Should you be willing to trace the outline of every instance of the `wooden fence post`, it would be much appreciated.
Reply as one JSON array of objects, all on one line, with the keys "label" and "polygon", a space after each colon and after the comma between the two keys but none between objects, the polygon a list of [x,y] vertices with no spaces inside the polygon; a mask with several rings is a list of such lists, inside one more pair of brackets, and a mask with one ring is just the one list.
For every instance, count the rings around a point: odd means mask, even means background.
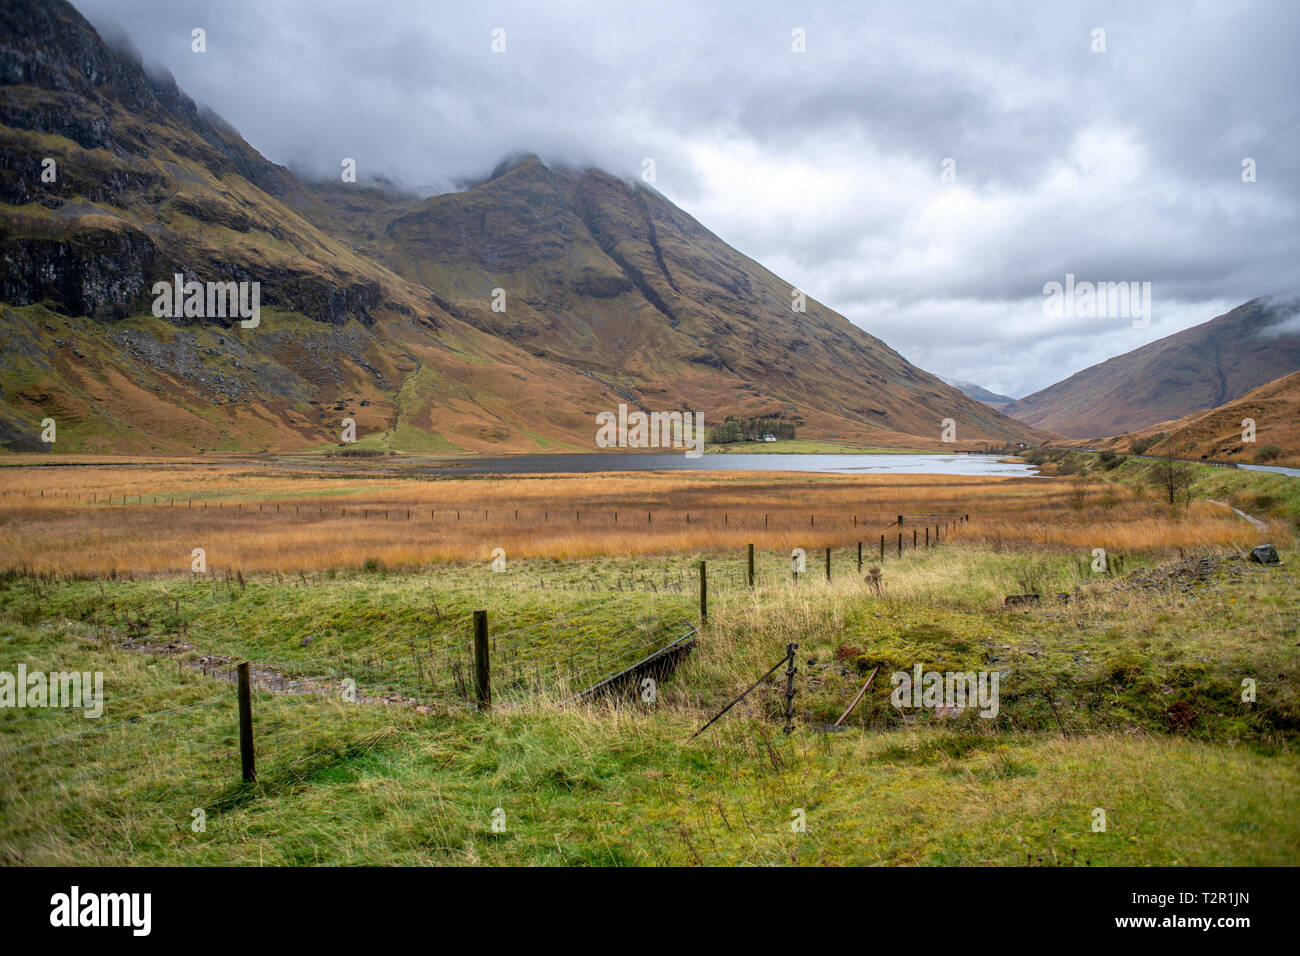
[{"label": "wooden fence post", "polygon": [[491,710],[490,667],[487,610],[474,610],[473,615],[475,666],[475,691],[478,711],[483,712]]},{"label": "wooden fence post", "polygon": [[898,535],[897,547],[898,551],[898,556],[901,557],[903,550],[903,536],[902,532],[899,532]]},{"label": "wooden fence post", "polygon": [[747,549],[748,553],[747,557],[748,571],[748,585],[751,589],[754,587],[755,575],[754,552],[754,544],[750,543]]},{"label": "wooden fence post", "polygon": [[701,626],[706,625],[708,620],[707,575],[706,566],[706,562],[702,560],[699,564],[699,588],[700,622]]},{"label": "wooden fence post", "polygon": [[827,583],[830,583],[831,579],[831,548],[827,547],[825,550],[825,570]]},{"label": "wooden fence post", "polygon": [[880,559],[883,563],[885,556],[885,535],[881,533],[880,540]]},{"label": "wooden fence post", "polygon": [[793,729],[793,701],[795,694],[794,685],[795,663],[795,654],[798,646],[795,642],[787,645],[787,666],[786,675],[787,679],[786,698],[786,704],[784,733],[789,734]]},{"label": "wooden fence post", "polygon": [[256,781],[251,700],[250,666],[248,662],[241,662],[238,666],[238,701],[242,778],[245,783],[251,783]]},{"label": "wooden fence post", "polygon": [[863,544],[860,540],[857,544],[857,567],[858,573],[862,573],[863,559],[862,552],[863,548]]}]

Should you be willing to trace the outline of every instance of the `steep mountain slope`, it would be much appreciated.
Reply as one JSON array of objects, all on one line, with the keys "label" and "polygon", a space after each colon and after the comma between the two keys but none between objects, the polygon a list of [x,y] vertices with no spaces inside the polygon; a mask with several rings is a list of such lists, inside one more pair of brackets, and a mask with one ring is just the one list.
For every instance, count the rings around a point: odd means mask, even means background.
[{"label": "steep mountain slope", "polygon": [[1228,403],[1257,387],[1300,368],[1300,327],[1293,321],[1298,311],[1295,298],[1262,297],[1248,302],[1223,315],[1081,371],[1064,380],[1006,406],[1002,412],[1030,424],[1074,438],[1097,438],[1121,434]]},{"label": "steep mountain slope", "polygon": [[407,278],[437,292],[441,304],[454,315],[548,360],[587,371],[633,401],[652,407],[704,408],[710,421],[726,416],[786,418],[803,426],[801,433],[843,438],[938,440],[941,418],[955,418],[960,438],[1013,439],[1006,420],[907,362],[885,344],[810,298],[803,312],[794,311],[792,286],[735,250],[652,189],[593,169],[549,168],[533,155],[503,163],[486,181],[466,191],[428,198],[396,216],[381,194],[370,205],[338,198],[329,212],[300,204],[305,215],[360,239],[359,247]]},{"label": "steep mountain slope", "polygon": [[[801,434],[883,442],[934,443],[943,417],[956,419],[959,440],[1031,438],[1033,430],[963,396],[811,299],[804,314],[790,311],[790,286],[726,245],[657,193],[595,171],[550,170],[532,157],[504,165],[474,189],[424,200],[354,186],[305,184],[258,154],[229,125],[193,104],[167,76],[149,76],[131,56],[111,50],[73,8],[60,0],[9,0],[0,10],[0,320],[7,346],[0,363],[0,445],[34,448],[43,417],[57,420],[59,451],[293,450],[337,443],[343,416],[355,418],[360,445],[409,451],[526,451],[592,448],[595,414],[624,401],[650,409],[703,411],[711,423],[727,414],[778,416],[801,424]],[[154,317],[152,286],[177,274],[201,282],[260,282],[262,314],[258,328],[242,328],[237,318]],[[504,289],[505,312],[492,311],[494,289]]]},{"label": "steep mountain slope", "polygon": [[[13,447],[32,447],[44,416],[58,423],[58,448],[106,451],[301,448],[337,442],[343,416],[356,419],[358,438],[426,450],[544,449],[589,429],[590,413],[617,400],[611,392],[577,373],[553,367],[444,313],[426,290],[413,286],[308,222],[279,198],[302,187],[287,171],[266,161],[218,119],[197,109],[166,76],[151,78],[133,61],[110,50],[76,11],[64,3],[13,0],[0,9],[0,297],[6,348],[0,364],[0,437]],[[262,310],[260,327],[245,330],[233,319],[158,319],[151,314],[152,283],[177,273],[201,281],[259,281]],[[56,162],[54,183],[41,180],[46,156]]]},{"label": "steep mountain slope", "polygon": [[[1173,422],[1165,422],[1137,432],[1112,438],[1101,447],[1130,453],[1135,442],[1142,441],[1144,453],[1155,455],[1169,453],[1183,457],[1254,463],[1258,458],[1267,463],[1300,466],[1300,372],[1295,372],[1253,390],[1240,398],[1207,412],[1198,412]],[[1243,441],[1243,422],[1248,419],[1255,423],[1255,442]]]}]

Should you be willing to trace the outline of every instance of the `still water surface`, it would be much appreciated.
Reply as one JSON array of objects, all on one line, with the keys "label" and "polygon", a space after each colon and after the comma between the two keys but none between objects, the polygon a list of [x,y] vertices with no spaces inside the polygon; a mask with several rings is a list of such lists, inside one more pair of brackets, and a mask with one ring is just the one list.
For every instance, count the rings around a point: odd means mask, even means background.
[{"label": "still water surface", "polygon": [[431,472],[452,471],[463,474],[572,474],[626,471],[697,470],[791,471],[817,473],[982,476],[1035,476],[1039,472],[1034,465],[1002,462],[995,455],[821,454],[709,454],[696,458],[686,458],[684,454],[613,454],[573,454],[517,456],[450,460],[425,470]]}]

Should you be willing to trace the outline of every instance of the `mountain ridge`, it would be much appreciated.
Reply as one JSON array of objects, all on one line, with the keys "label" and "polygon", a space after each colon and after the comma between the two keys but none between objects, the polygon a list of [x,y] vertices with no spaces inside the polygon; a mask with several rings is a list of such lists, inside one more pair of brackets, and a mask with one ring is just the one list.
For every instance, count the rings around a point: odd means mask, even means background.
[{"label": "mountain ridge", "polygon": [[1015,401],[1014,398],[994,392],[975,383],[957,379],[946,378],[942,380],[953,387],[958,389],[968,396],[1000,410],[1007,405]]},{"label": "mountain ridge", "polygon": [[1098,439],[1136,431],[1156,423],[1176,420],[1194,412],[1208,410],[1232,401],[1254,389],[1300,368],[1300,332],[1283,325],[1295,315],[1296,301],[1287,295],[1258,297],[1212,319],[1081,370],[1056,383],[1004,406],[1002,411],[1029,424],[1076,439]]},{"label": "mountain ridge", "polygon": [[[167,74],[148,75],[140,63],[112,48],[63,0],[13,0],[0,15],[0,317],[14,348],[0,369],[0,444],[30,446],[36,423],[53,411],[63,418],[59,447],[90,451],[297,450],[335,445],[343,416],[355,418],[361,446],[425,453],[590,449],[596,412],[623,402],[703,411],[711,423],[729,415],[784,418],[809,437],[937,446],[943,418],[956,419],[959,441],[998,444],[1038,433],[962,395],[810,297],[804,313],[792,312],[790,285],[732,248],[656,191],[594,169],[549,168],[529,153],[507,156],[482,183],[462,191],[419,199],[391,190],[305,183],[246,144],[233,125],[194,103]],[[260,281],[264,316],[260,329],[241,329],[234,321],[155,318],[149,311],[151,286],[177,273],[189,280]],[[42,157],[56,162],[56,182],[42,182]],[[500,288],[505,311],[492,308]]]}]

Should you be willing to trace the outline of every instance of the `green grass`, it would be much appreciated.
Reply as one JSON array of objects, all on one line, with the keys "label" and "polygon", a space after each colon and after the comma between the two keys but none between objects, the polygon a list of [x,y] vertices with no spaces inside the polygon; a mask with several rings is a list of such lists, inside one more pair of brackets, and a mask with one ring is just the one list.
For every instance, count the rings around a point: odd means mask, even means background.
[{"label": "green grass", "polygon": [[[489,606],[495,634],[576,612],[575,626],[548,631],[530,652],[562,660],[569,644],[588,648],[627,621],[630,607],[659,616],[690,616],[689,558],[513,563],[505,575],[479,565],[245,581],[52,581],[13,576],[0,581],[0,670],[103,670],[109,700],[101,722],[58,710],[0,710],[0,862],[53,864],[791,864],[1294,865],[1300,858],[1297,652],[1300,609],[1292,571],[1224,560],[1206,580],[1185,585],[1160,555],[1128,564],[1124,578],[1087,574],[1068,558],[982,551],[958,545],[885,562],[883,598],[845,572],[830,586],[810,575],[794,586],[775,556],[762,556],[758,591],[738,582],[739,558],[714,554],[710,623],[695,653],[659,689],[658,701],[561,708],[521,695],[490,715],[343,700],[332,685],[310,694],[253,693],[259,782],[240,784],[234,688],[194,666],[200,656],[241,657],[327,678],[340,665],[358,675],[358,690],[411,690],[411,669],[367,672],[365,662],[403,656],[412,640],[468,646],[468,612]],[[921,662],[929,669],[1005,670],[998,718],[901,713],[888,704],[889,674]],[[782,686],[766,684],[699,738],[690,734],[781,656],[788,641],[799,643],[795,733],[781,734]],[[1029,575],[1049,594],[1067,590],[1071,601],[1008,611],[1000,596]],[[882,670],[843,734],[819,735],[811,727],[835,719],[875,665]],[[126,640],[190,645],[163,655],[123,649]],[[1257,680],[1258,701],[1241,702],[1241,678]],[[1107,831],[1092,831],[1095,808],[1106,810]],[[511,637],[502,635],[492,660],[503,663]],[[195,809],[206,814],[206,832],[191,829]],[[1175,702],[1191,723],[1170,722]],[[492,831],[497,808],[504,812],[504,832]],[[800,809],[807,829],[791,829]]]},{"label": "green grass", "polygon": [[[489,865],[798,864],[1293,865],[1300,845],[1300,828],[1281,794],[1294,794],[1300,775],[1293,756],[1266,758],[1185,741],[1115,737],[1074,740],[1009,737],[995,744],[975,747],[952,733],[920,731],[892,744],[885,738],[784,736],[742,722],[705,741],[686,743],[689,725],[636,718],[579,721],[560,715],[414,724],[404,716],[369,722],[316,713],[315,731],[332,733],[325,750],[264,771],[256,787],[229,785],[216,768],[170,788],[163,784],[118,793],[118,806],[103,793],[25,833],[25,846],[5,848],[7,862],[142,863],[231,865],[484,863]],[[195,808],[207,813],[205,833],[191,831]],[[1091,830],[1096,807],[1106,811],[1106,832]],[[800,809],[807,829],[791,828]],[[492,831],[497,809],[505,829]]]},{"label": "green grass", "polygon": [[[1220,467],[1184,462],[1193,474],[1191,489],[1193,496],[1225,501],[1256,517],[1275,517],[1288,521],[1293,528],[1300,528],[1300,479],[1281,474]],[[1158,498],[1163,492],[1153,472],[1157,462],[1153,460],[1126,456],[1121,464],[1109,469],[1102,464],[1098,454],[1089,452],[1053,452],[1047,457],[1049,474],[1083,474],[1141,489],[1147,494]]]}]

